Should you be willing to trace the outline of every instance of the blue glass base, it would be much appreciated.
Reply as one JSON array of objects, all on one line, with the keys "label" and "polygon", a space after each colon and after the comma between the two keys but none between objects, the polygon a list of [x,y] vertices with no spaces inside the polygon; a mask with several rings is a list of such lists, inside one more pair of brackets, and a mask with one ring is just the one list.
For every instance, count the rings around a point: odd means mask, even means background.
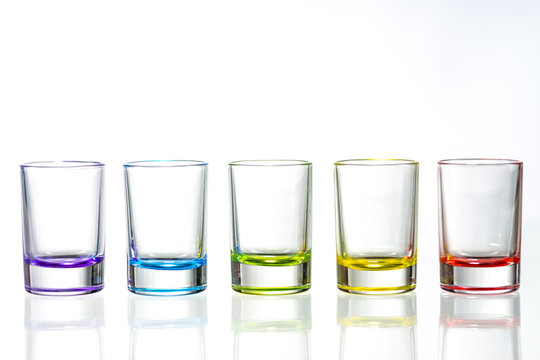
[{"label": "blue glass base", "polygon": [[134,293],[146,295],[165,296],[185,295],[200,292],[206,289],[206,257],[199,259],[186,259],[182,260],[170,259],[130,259],[128,262],[128,290]]},{"label": "blue glass base", "polygon": [[138,288],[128,286],[129,291],[134,293],[143,295],[160,296],[179,296],[192,294],[200,292],[205,290],[207,286],[205,285],[203,286],[193,287],[177,290],[179,289],[160,289]]},{"label": "blue glass base", "polygon": [[129,259],[128,261],[131,266],[140,267],[149,269],[168,270],[184,270],[197,268],[206,265],[207,261],[206,256],[202,258],[188,259],[157,259],[139,258]]}]

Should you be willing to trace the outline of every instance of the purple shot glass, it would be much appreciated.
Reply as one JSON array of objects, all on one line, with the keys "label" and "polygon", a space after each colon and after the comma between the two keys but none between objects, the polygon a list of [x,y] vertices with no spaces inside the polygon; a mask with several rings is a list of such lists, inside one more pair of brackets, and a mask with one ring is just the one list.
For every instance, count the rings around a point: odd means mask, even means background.
[{"label": "purple shot glass", "polygon": [[25,289],[30,293],[42,295],[77,295],[95,292],[103,289],[104,230],[103,213],[103,178],[104,164],[98,162],[76,161],[48,161],[21,164],[23,246]]}]

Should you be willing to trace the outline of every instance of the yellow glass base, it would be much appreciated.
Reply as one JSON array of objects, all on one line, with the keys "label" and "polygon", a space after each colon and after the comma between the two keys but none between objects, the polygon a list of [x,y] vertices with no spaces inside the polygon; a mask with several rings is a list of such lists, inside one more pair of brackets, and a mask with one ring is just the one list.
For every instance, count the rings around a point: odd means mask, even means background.
[{"label": "yellow glass base", "polygon": [[366,258],[362,259],[356,258],[353,259],[349,258],[338,257],[337,271],[338,273],[338,288],[343,291],[350,293],[367,294],[394,294],[407,292],[416,288],[416,258]]},{"label": "yellow glass base", "polygon": [[368,287],[350,286],[342,285],[338,284],[338,288],[343,291],[351,293],[365,293],[363,294],[370,293],[376,294],[387,293],[401,293],[413,290],[416,288],[416,284],[408,285],[404,286],[390,287]]},{"label": "yellow glass base", "polygon": [[416,256],[410,257],[395,257],[373,258],[356,258],[337,256],[337,264],[352,269],[370,271],[378,271],[395,270],[409,267],[415,265],[417,261]]}]

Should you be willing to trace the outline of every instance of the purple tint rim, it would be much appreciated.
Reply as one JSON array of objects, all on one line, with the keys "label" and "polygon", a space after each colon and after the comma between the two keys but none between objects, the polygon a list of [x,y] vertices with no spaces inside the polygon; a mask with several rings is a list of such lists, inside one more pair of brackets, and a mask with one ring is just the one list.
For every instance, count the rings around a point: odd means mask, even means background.
[{"label": "purple tint rim", "polygon": [[[79,292],[95,292],[103,289],[104,288],[104,284],[101,284],[97,285],[88,287],[72,288],[38,288],[27,286],[25,286],[26,291],[32,292],[33,291],[46,293],[50,293],[50,295],[54,295],[55,293],[68,292],[78,293]],[[74,297],[78,294],[73,294]]]},{"label": "purple tint rim", "polygon": [[104,256],[95,256],[79,261],[71,261],[59,262],[47,261],[46,259],[26,258],[22,259],[26,264],[31,265],[50,268],[73,268],[86,267],[90,266],[95,265],[104,261]]},{"label": "purple tint rim", "polygon": [[506,165],[520,165],[518,166],[524,165],[522,161],[510,159],[492,158],[459,158],[457,159],[447,159],[441,160],[436,164],[441,165],[447,165],[470,166],[483,166]]},{"label": "purple tint rim", "polygon": [[141,168],[145,167],[150,168],[161,168],[178,167],[201,166],[207,166],[208,164],[207,162],[199,160],[142,160],[136,161],[128,162],[122,166],[127,167],[137,167]]},{"label": "purple tint rim", "polygon": [[29,162],[21,164],[21,168],[61,168],[65,169],[70,168],[76,168],[97,167],[102,167],[106,165],[100,162],[94,161],[86,161],[64,160],[61,161],[41,161]]}]

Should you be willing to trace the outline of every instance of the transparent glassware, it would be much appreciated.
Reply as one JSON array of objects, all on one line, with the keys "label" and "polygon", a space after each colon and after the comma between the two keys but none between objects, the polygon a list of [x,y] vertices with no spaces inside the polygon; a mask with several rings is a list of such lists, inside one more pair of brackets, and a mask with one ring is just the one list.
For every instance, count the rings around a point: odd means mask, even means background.
[{"label": "transparent glassware", "polygon": [[296,160],[245,160],[231,162],[229,166],[232,215],[232,239],[231,246],[232,288],[239,292],[257,294],[282,294],[293,293],[307,290],[310,286],[311,232],[311,162]]},{"label": "transparent glassware", "polygon": [[186,297],[145,297],[130,295],[128,313],[128,318],[130,329],[130,352],[129,359],[133,360],[140,359],[179,359],[202,360],[206,359],[205,336],[205,328],[207,324],[207,302],[206,297],[204,293]]},{"label": "transparent glassware", "polygon": [[489,296],[456,294],[447,293],[441,294],[440,305],[440,325],[439,360],[467,360],[486,359],[521,360],[520,331],[520,302],[519,293],[515,293]]},{"label": "transparent glassware", "polygon": [[73,161],[48,161],[21,164],[23,249],[25,288],[28,292],[44,295],[75,295],[95,292],[103,289],[104,230],[103,211],[103,180],[104,164],[97,162]]},{"label": "transparent glassware", "polygon": [[207,287],[206,276],[206,201],[207,163],[202,161],[184,160],[153,160],[131,162],[124,165],[128,230],[128,289],[134,293],[150,295],[184,295],[202,291]]},{"label": "transparent glassware", "polygon": [[354,159],[335,162],[335,197],[337,260],[337,283],[340,290],[351,293],[376,294],[389,294],[410,291],[416,287],[417,231],[418,162],[412,160],[390,159]]},{"label": "transparent glassware", "polygon": [[357,360],[361,353],[361,358],[383,360],[417,360],[417,341],[416,330],[417,318],[416,295],[412,293],[393,295],[378,295],[366,297],[356,296],[342,293],[338,297],[338,313],[337,318],[340,329],[340,345],[339,360]]},{"label": "transparent glassware", "polygon": [[27,360],[46,360],[50,359],[65,360],[79,359],[84,360],[98,360],[103,359],[102,339],[102,328],[104,324],[104,311],[103,298],[100,293],[95,295],[72,297],[38,297],[28,295],[25,300],[25,344]]},{"label": "transparent glassware", "polygon": [[520,267],[522,172],[522,162],[514,160],[494,159],[453,159],[438,162],[439,214],[439,239],[441,287],[448,291],[462,293],[501,293],[516,290],[519,286]]},{"label": "transparent glassware", "polygon": [[289,296],[269,297],[257,297],[238,294],[234,294],[232,300],[232,323],[234,334],[234,360],[250,360],[255,358],[259,360],[311,360],[311,299],[310,294],[297,294]]}]

